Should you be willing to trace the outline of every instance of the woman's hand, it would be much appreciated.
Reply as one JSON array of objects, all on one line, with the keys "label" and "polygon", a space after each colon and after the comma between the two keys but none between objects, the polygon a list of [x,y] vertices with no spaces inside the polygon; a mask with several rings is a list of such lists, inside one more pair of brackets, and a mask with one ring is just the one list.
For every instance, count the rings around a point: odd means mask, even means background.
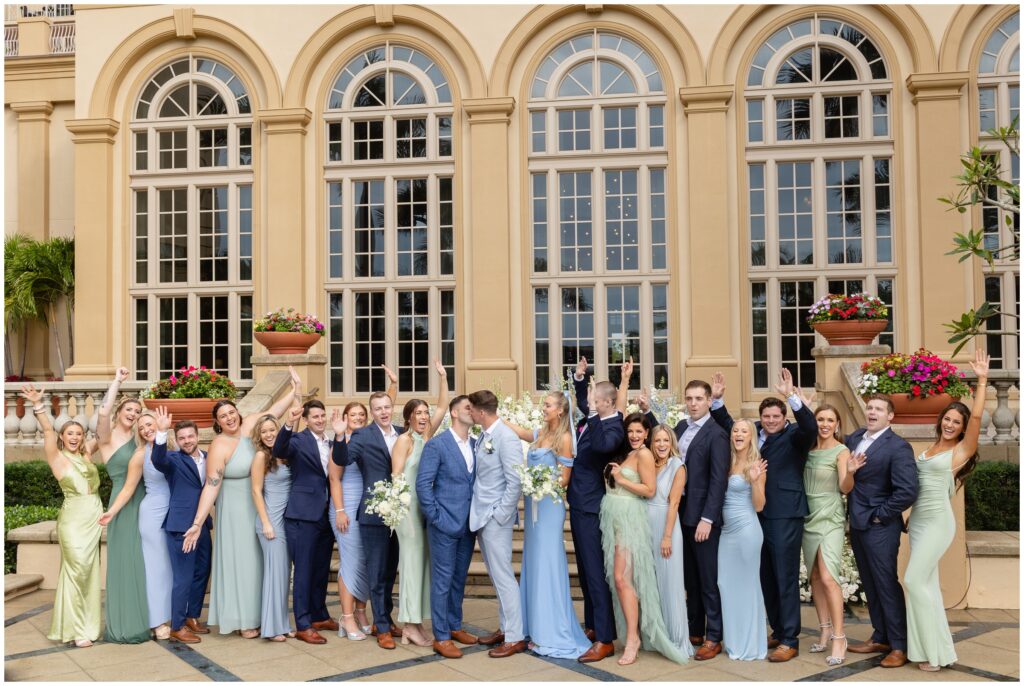
[{"label": "woman's hand", "polygon": [[853,453],[847,461],[847,473],[852,475],[866,463],[866,453]]},{"label": "woman's hand", "polygon": [[801,400],[805,408],[811,409],[812,405],[811,404],[816,395],[816,391],[811,390],[810,395],[805,394],[801,387],[796,387],[794,390],[795,392]]},{"label": "woman's hand", "polygon": [[32,384],[25,384],[22,388],[21,396],[28,402],[35,406],[39,406],[42,404],[43,388],[37,388]]},{"label": "woman's hand", "polygon": [[444,378],[448,375],[446,369],[440,360],[435,358],[434,365],[439,377]]},{"label": "woman's hand", "polygon": [[641,391],[635,399],[639,409],[641,413],[646,413],[650,411],[649,399],[646,392]]},{"label": "woman's hand", "polygon": [[978,349],[976,352],[975,359],[969,363],[972,369],[979,380],[986,379],[988,375],[990,362],[990,356],[983,350]]},{"label": "woman's hand", "polygon": [[381,364],[380,366],[382,367],[388,378],[390,384],[395,384],[398,382],[398,378],[395,372],[384,364]]},{"label": "woman's hand", "polygon": [[116,515],[108,511],[104,512],[98,520],[98,524],[101,526],[107,526],[113,519]]},{"label": "woman's hand", "polygon": [[609,468],[609,472],[613,479],[617,483],[621,483],[622,479],[621,474],[621,465],[617,463],[612,462],[608,464]]},{"label": "woman's hand", "polygon": [[263,528],[262,529],[264,537],[268,540],[273,540],[275,537],[275,532],[273,527],[271,523],[268,522],[263,524]]},{"label": "woman's hand", "polygon": [[726,388],[725,377],[722,372],[719,371],[712,374],[711,381],[711,398],[714,400],[721,399],[724,395]]},{"label": "woman's hand", "polygon": [[766,474],[768,467],[767,460],[761,459],[749,466],[747,472],[751,482],[758,480],[762,475]]},{"label": "woman's hand", "polygon": [[128,378],[130,375],[130,370],[125,367],[118,367],[115,373],[114,380],[118,383],[122,383],[128,380]]},{"label": "woman's hand", "polygon": [[332,428],[335,433],[335,440],[343,440],[348,427],[348,422],[341,410],[336,407],[332,410],[331,421]]},{"label": "woman's hand", "polygon": [[161,405],[155,410],[155,415],[157,430],[161,432],[168,432],[172,425],[173,416],[167,413],[166,407]]},{"label": "woman's hand", "polygon": [[346,511],[336,511],[336,527],[338,531],[344,534],[349,530],[350,521]]},{"label": "woman's hand", "polygon": [[628,386],[628,381],[631,377],[633,371],[634,363],[631,355],[628,360],[624,362],[621,366],[621,378]]},{"label": "woman's hand", "polygon": [[182,552],[188,553],[195,549],[197,541],[201,531],[200,525],[194,524],[185,532],[183,539]]},{"label": "woman's hand", "polygon": [[671,537],[667,536],[661,540],[660,549],[662,557],[666,559],[670,558],[672,554],[672,550]]}]

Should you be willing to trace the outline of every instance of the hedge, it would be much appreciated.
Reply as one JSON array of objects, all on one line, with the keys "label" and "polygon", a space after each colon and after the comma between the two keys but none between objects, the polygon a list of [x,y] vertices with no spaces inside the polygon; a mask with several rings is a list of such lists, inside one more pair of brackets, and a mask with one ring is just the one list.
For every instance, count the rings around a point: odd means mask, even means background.
[{"label": "hedge", "polygon": [[16,573],[16,558],[17,542],[6,542],[8,531],[39,522],[52,520],[56,520],[60,510],[60,506],[18,505],[4,505],[4,535],[5,541],[4,574]]},{"label": "hedge", "polygon": [[1014,463],[986,461],[978,463],[977,468],[967,479],[965,485],[966,530],[1019,531],[1019,477],[1019,465]]},{"label": "hedge", "polygon": [[[63,501],[63,496],[59,485],[53,475],[47,462],[40,460],[32,461],[5,463],[4,468],[4,487],[5,505],[14,505],[60,507]],[[104,465],[97,463],[100,479],[99,494],[105,508],[109,502],[111,489],[111,482]]]}]

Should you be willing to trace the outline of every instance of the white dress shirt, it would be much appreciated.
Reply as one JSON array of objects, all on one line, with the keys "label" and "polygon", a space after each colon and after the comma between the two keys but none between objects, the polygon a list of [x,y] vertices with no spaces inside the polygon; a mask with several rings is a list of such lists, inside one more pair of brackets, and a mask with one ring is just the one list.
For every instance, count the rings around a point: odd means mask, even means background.
[{"label": "white dress shirt", "polygon": [[464,441],[451,427],[449,430],[453,437],[465,461],[467,470],[471,475],[473,472],[473,467],[474,463],[470,440],[468,437]]},{"label": "white dress shirt", "polygon": [[332,442],[326,435],[318,435],[311,431],[311,433],[317,445],[323,470],[326,476],[328,470],[328,466]]},{"label": "white dress shirt", "polygon": [[389,425],[390,434],[386,431],[378,424],[376,424],[377,427],[381,432],[385,441],[389,454],[392,452],[399,435],[393,425]]},{"label": "white dress shirt", "polygon": [[[205,471],[206,459],[206,455],[202,450],[198,450],[198,457],[193,455],[188,455],[196,464],[201,484],[205,486],[205,480],[206,476]],[[155,436],[154,441],[156,445],[162,445],[167,443],[167,432],[163,431],[158,431]]]},{"label": "white dress shirt", "polygon": [[865,453],[870,447],[876,439],[889,429],[888,426],[878,431],[879,432],[871,433],[866,431],[854,452],[860,454]]},{"label": "white dress shirt", "polygon": [[709,412],[701,418],[697,420],[688,420],[687,427],[679,440],[679,444],[680,458],[684,465],[686,464],[686,454],[689,446],[692,441],[701,428],[712,418]]}]

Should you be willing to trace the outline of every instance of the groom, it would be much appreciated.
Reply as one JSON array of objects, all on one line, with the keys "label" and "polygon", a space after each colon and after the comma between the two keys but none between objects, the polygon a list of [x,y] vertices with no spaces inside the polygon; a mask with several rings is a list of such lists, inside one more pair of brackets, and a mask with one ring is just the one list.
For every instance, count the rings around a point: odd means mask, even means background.
[{"label": "groom", "polygon": [[521,442],[516,434],[497,417],[497,397],[486,389],[469,395],[472,418],[483,430],[475,445],[476,475],[470,512],[470,529],[477,534],[487,570],[496,589],[500,608],[500,629],[478,641],[484,645],[498,645],[487,653],[490,657],[501,658],[525,651],[528,646],[523,630],[520,590],[512,565],[512,530],[516,520],[522,485],[515,468],[523,462]]}]

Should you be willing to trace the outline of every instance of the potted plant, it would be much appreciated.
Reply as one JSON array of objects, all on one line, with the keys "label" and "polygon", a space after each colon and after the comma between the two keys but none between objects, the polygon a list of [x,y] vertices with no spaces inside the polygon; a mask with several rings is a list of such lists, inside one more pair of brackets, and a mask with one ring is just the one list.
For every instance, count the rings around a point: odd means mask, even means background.
[{"label": "potted plant", "polygon": [[203,366],[197,367],[191,365],[181,367],[178,372],[151,384],[141,395],[143,402],[148,409],[163,407],[178,420],[192,419],[201,428],[211,427],[213,423],[212,408],[221,399],[234,399],[237,395],[237,388],[229,378]]},{"label": "potted plant", "polygon": [[256,340],[266,347],[270,354],[305,354],[324,334],[324,326],[315,316],[298,312],[293,308],[281,308],[254,322],[254,333]]},{"label": "potted plant", "polygon": [[888,320],[888,309],[878,297],[865,293],[848,295],[828,294],[817,301],[810,309],[807,321],[812,328],[826,338],[829,345],[868,345],[881,332],[886,328]]},{"label": "potted plant", "polygon": [[897,353],[875,358],[862,364],[861,368],[862,376],[857,389],[862,396],[872,393],[884,393],[891,397],[895,406],[894,423],[913,424],[928,424],[934,422],[939,412],[955,399],[971,396],[971,389],[963,380],[964,374],[952,364],[922,348],[911,355]]}]

